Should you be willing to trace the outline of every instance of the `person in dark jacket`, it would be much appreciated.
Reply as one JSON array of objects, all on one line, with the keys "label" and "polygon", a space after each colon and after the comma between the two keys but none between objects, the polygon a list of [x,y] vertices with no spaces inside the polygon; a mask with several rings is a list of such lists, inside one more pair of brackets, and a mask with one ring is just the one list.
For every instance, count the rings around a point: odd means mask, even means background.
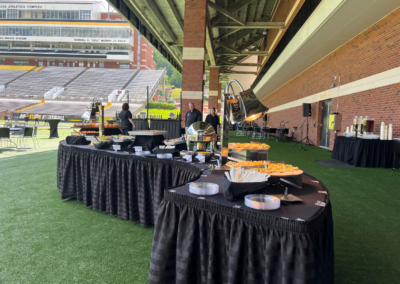
[{"label": "person in dark jacket", "polygon": [[129,105],[128,103],[124,103],[122,106],[122,110],[119,114],[120,122],[120,126],[124,126],[126,128],[122,128],[121,131],[124,135],[129,135],[128,131],[132,131],[133,128],[131,127],[135,127],[135,125],[132,119],[132,114],[129,110]]},{"label": "person in dark jacket", "polygon": [[220,121],[219,117],[216,113],[216,111],[215,107],[212,107],[210,110],[211,113],[207,115],[205,122],[210,123],[208,124],[212,125],[215,130],[215,133],[218,134],[218,125],[220,125]]},{"label": "person in dark jacket", "polygon": [[202,120],[202,115],[200,111],[196,109],[194,104],[195,103],[191,102],[189,104],[189,111],[186,113],[185,118],[185,124],[186,130],[194,123]]}]

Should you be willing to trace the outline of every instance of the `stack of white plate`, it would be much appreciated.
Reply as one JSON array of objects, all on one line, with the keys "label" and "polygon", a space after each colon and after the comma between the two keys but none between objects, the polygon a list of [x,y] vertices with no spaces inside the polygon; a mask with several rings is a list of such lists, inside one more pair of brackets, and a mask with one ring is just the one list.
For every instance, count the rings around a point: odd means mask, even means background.
[{"label": "stack of white plate", "polygon": [[173,158],[173,154],[169,153],[165,154],[157,154],[157,158],[162,159],[171,159]]},{"label": "stack of white plate", "polygon": [[274,210],[280,208],[280,199],[274,196],[267,195],[261,194],[254,194],[250,195],[246,195],[245,198],[245,205],[251,208],[259,210]]},{"label": "stack of white plate", "polygon": [[219,185],[214,183],[202,182],[192,182],[194,183],[190,183],[189,188],[190,193],[198,195],[214,195],[218,193],[219,191]]},{"label": "stack of white plate", "polygon": [[135,152],[135,155],[142,156],[151,154],[150,153],[150,151],[141,151],[139,152]]},{"label": "stack of white plate", "polygon": [[379,135],[375,134],[368,134],[370,135],[363,134],[365,135],[361,135],[360,138],[363,139],[379,139],[380,137]]},{"label": "stack of white plate", "polygon": [[345,132],[344,135],[346,137],[354,137],[354,133],[350,132]]}]

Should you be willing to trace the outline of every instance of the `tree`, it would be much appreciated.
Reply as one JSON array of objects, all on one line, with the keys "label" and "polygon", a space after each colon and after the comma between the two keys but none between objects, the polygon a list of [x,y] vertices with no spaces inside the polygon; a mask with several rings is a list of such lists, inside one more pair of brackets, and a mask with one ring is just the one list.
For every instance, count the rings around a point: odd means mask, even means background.
[{"label": "tree", "polygon": [[182,83],[182,77],[180,73],[176,71],[170,63],[155,49],[153,49],[153,59],[156,64],[156,69],[161,70],[165,68],[166,68],[166,73],[168,77],[166,77],[166,80],[167,84],[173,85],[176,87],[181,87]]}]

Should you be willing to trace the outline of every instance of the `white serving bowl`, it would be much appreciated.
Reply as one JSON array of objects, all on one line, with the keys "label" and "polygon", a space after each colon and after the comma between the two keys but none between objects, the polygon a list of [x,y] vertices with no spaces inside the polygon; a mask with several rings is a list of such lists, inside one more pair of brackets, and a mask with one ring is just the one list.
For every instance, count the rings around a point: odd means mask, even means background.
[{"label": "white serving bowl", "polygon": [[202,182],[192,182],[194,183],[190,183],[189,188],[190,193],[198,195],[214,195],[218,193],[219,191],[219,185],[214,183]]}]

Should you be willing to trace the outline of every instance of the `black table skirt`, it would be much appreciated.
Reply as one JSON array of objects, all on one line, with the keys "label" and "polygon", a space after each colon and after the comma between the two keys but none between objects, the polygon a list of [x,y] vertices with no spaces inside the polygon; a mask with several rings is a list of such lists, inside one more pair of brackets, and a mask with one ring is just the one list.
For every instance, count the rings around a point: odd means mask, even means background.
[{"label": "black table skirt", "polygon": [[151,151],[158,146],[163,145],[163,141],[165,140],[165,137],[162,135],[149,136],[141,135],[136,135],[135,138],[134,142],[134,146],[142,146],[143,151]]},{"label": "black table skirt", "polygon": [[127,154],[122,152],[117,152],[98,150],[90,146],[75,146],[67,145],[64,141],[59,144],[57,167],[57,185],[63,199],[74,198],[82,202],[87,206],[92,206],[94,210],[105,211],[131,221],[140,221],[140,225],[147,226],[153,225],[157,217],[158,207],[164,195],[164,189],[186,183],[191,180],[199,178],[201,171],[194,166],[171,160],[150,159]]},{"label": "black table skirt", "polygon": [[[180,188],[167,190],[159,208],[159,216],[155,227],[149,277],[149,284],[186,283],[194,284],[199,283],[209,284],[230,283],[264,284],[314,283],[327,284],[334,283],[334,258],[332,208],[329,199],[329,194],[325,195],[326,206],[317,208],[314,215],[304,221],[288,220],[279,217],[273,216],[272,211],[252,211],[242,207],[238,209],[218,203],[218,200],[211,201],[213,197],[208,197],[204,200],[189,194],[178,194]],[[315,184],[317,191],[328,191],[322,184]],[[288,210],[302,210],[300,205],[291,205]]]},{"label": "black table skirt", "polygon": [[342,136],[338,136],[335,141],[334,147],[332,153],[332,158],[344,162],[348,163],[357,167],[372,167],[391,168],[393,165],[393,141],[387,140],[374,140],[354,138],[349,138]]}]

